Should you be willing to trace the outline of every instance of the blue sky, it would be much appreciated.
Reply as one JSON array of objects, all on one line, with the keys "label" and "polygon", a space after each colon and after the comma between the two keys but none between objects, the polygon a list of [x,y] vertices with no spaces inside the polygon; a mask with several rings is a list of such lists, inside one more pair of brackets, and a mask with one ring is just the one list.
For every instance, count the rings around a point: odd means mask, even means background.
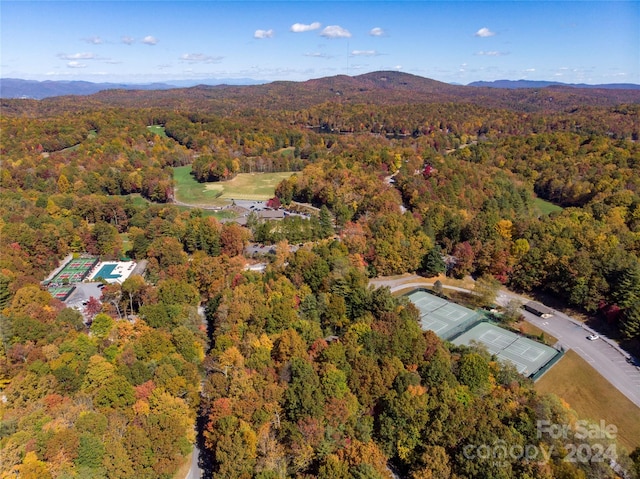
[{"label": "blue sky", "polygon": [[0,76],[12,78],[144,83],[157,81],[246,78],[261,80],[303,80],[341,74],[355,75],[378,70],[397,70],[447,82],[467,83],[479,80],[513,79],[551,80],[572,83],[640,83],[640,2],[636,1],[488,1],[254,1],[26,1],[2,0],[0,7]]}]

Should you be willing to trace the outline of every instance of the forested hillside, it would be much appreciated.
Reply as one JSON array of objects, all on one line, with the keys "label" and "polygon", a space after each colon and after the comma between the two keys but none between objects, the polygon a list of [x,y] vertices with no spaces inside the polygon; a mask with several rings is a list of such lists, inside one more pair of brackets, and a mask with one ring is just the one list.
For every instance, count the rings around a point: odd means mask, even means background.
[{"label": "forested hillside", "polygon": [[[277,84],[227,88],[218,87],[156,92],[105,92],[81,99],[3,100],[0,122],[0,225],[1,395],[0,450],[3,460],[2,478],[172,478],[198,435],[211,478],[389,478],[394,470],[402,478],[614,478],[607,461],[565,462],[567,440],[537,433],[538,421],[574,426],[578,418],[559,398],[538,395],[526,379],[479,348],[455,347],[420,329],[417,310],[406,300],[368,286],[370,277],[411,272],[432,276],[444,271],[442,253],[453,259],[448,275],[482,277],[522,292],[555,294],[570,306],[606,319],[626,348],[638,347],[640,337],[640,108],[636,93],[546,89],[510,92],[447,86],[409,76],[370,75],[356,80],[338,77],[294,86]],[[252,215],[246,227],[174,204],[173,167],[191,165],[197,181],[227,181],[239,172],[296,171],[274,192],[282,204],[307,203],[321,211],[313,220],[288,219],[275,228]],[[149,261],[147,273],[104,288],[100,304],[91,303],[91,323],[43,290],[39,282],[70,252]],[[275,243],[263,274],[246,270],[245,246],[253,239]],[[618,464],[635,474],[629,452],[618,448]],[[563,208],[549,215],[539,209],[540,198]],[[501,453],[503,446],[538,452],[538,456]],[[162,126],[166,137],[147,127]],[[488,457],[479,446],[491,447]]]}]

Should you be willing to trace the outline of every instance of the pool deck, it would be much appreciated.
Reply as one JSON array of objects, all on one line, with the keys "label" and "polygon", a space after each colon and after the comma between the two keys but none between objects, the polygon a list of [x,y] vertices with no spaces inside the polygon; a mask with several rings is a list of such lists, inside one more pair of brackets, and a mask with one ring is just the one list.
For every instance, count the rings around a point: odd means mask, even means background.
[{"label": "pool deck", "polygon": [[136,265],[135,261],[121,262],[108,261],[99,263],[89,275],[89,279],[95,279],[104,266],[113,265],[115,266],[111,273],[109,278],[102,278],[109,283],[122,283],[131,275]]}]

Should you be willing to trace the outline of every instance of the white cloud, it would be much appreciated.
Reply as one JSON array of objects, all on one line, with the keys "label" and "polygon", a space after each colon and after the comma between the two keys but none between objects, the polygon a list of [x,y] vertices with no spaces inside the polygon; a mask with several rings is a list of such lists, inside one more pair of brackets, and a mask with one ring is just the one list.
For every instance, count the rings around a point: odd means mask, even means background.
[{"label": "white cloud", "polygon": [[207,55],[200,53],[185,53],[179,58],[183,61],[191,63],[219,63],[222,59],[222,57],[215,57]]},{"label": "white cloud", "polygon": [[534,68],[529,68],[524,70],[526,71],[524,72],[534,72],[537,70]]},{"label": "white cloud", "polygon": [[263,39],[272,38],[274,34],[274,32],[272,29],[266,30],[259,29],[254,32],[254,38],[259,39]]},{"label": "white cloud", "polygon": [[480,51],[476,53],[476,55],[481,56],[491,56],[495,57],[500,56],[504,56],[509,55],[509,52],[493,51]]},{"label": "white cloud", "polygon": [[376,56],[380,54],[376,50],[372,50],[353,50],[351,53],[352,56]]},{"label": "white cloud", "polygon": [[91,44],[98,45],[104,43],[102,39],[98,36],[94,36],[92,37],[91,37],[84,39],[86,42]]},{"label": "white cloud", "polygon": [[327,38],[349,38],[352,36],[350,32],[342,27],[336,25],[332,25],[324,28],[320,35]]},{"label": "white cloud", "polygon": [[378,27],[374,27],[369,31],[369,35],[374,36],[380,37],[382,36],[386,36],[386,33],[382,28]]},{"label": "white cloud", "polygon": [[67,67],[70,68],[86,68],[87,65],[83,63],[76,61],[71,61],[67,63]]},{"label": "white cloud", "polygon": [[484,27],[480,29],[475,33],[475,36],[484,38],[486,37],[490,37],[495,35],[495,32],[493,32],[486,27]]},{"label": "white cloud", "polygon": [[305,53],[304,56],[309,57],[317,58],[321,58],[328,59],[333,58],[332,56],[325,53],[319,52],[307,52],[309,53]]},{"label": "white cloud", "polygon": [[400,70],[402,69],[402,65],[396,65],[392,68],[396,70]]},{"label": "white cloud", "polygon": [[154,44],[155,46],[158,42],[157,38],[153,37],[155,36],[148,35],[143,38],[142,43],[153,46]]},{"label": "white cloud", "polygon": [[135,41],[135,40],[133,37],[125,35],[126,36],[122,36],[121,41],[126,44],[128,45],[132,45]]},{"label": "white cloud", "polygon": [[298,33],[316,30],[320,28],[321,24],[318,22],[314,22],[310,24],[294,23],[290,28],[290,32]]},{"label": "white cloud", "polygon": [[86,52],[82,53],[68,54],[61,54],[57,55],[62,59],[67,60],[87,60],[94,59],[96,58],[95,54]]}]

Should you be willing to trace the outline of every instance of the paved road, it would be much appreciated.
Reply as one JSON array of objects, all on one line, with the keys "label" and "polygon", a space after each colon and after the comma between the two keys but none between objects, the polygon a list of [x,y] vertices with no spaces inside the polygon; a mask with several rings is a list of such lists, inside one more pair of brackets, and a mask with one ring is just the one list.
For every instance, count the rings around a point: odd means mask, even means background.
[{"label": "paved road", "polygon": [[[565,349],[572,349],[586,361],[615,387],[640,408],[640,369],[627,361],[628,353],[618,347],[614,341],[607,338],[580,322],[561,312],[555,311],[551,318],[545,319],[523,310],[522,313],[526,320],[556,338]],[[504,305],[511,299],[516,298],[524,302],[525,300],[512,293],[503,291],[498,294],[497,303]],[[600,339],[591,341],[586,338],[593,333],[599,334]]]},{"label": "paved road", "polygon": [[[381,287],[388,286],[392,292],[408,288],[429,287],[433,286],[433,283],[425,282],[424,279],[416,275],[411,275],[391,279],[385,278],[375,278],[370,280],[370,285],[377,287]],[[442,285],[444,289],[449,289],[464,292],[472,292],[469,290],[464,288],[446,285]]]},{"label": "paved road", "polygon": [[[617,389],[640,408],[640,368],[634,366],[627,361],[628,354],[619,348],[615,342],[605,337],[592,341],[586,338],[594,331],[578,321],[560,312],[555,311],[553,317],[546,319],[541,318],[526,311],[522,310],[525,320],[558,339],[565,349],[572,349],[613,385]],[[392,279],[378,278],[371,280],[370,284],[377,287],[388,286],[392,292],[405,288],[431,286],[419,277],[415,275]],[[505,305],[512,299],[519,300],[523,305],[528,299],[504,290],[499,292],[496,300],[498,304]],[[461,288],[443,285],[443,288],[469,292],[469,290]]]},{"label": "paved road", "polygon": [[191,466],[189,471],[185,479],[202,479],[203,472],[200,468],[198,463],[200,454],[200,452],[196,444],[194,447],[192,454]]}]

